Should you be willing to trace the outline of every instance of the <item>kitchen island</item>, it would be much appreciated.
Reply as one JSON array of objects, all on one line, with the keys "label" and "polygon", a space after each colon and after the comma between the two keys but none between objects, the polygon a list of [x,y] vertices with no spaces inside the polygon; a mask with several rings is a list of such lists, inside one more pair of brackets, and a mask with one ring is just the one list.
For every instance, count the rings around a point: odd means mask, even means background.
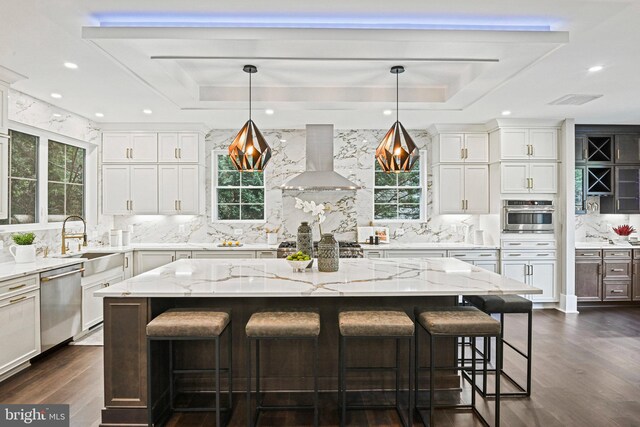
[{"label": "kitchen island", "polygon": [[[338,339],[337,312],[344,307],[402,307],[411,317],[415,306],[454,306],[460,295],[538,294],[541,290],[451,258],[433,259],[341,259],[339,272],[322,274],[315,269],[295,273],[284,259],[216,260],[180,260],[98,291],[96,295],[104,297],[105,342],[104,357],[105,408],[102,415],[103,425],[129,425],[146,423],[147,391],[146,324],[157,315],[172,307],[213,307],[232,311],[232,325],[234,390],[243,391],[245,351],[244,326],[252,313],[263,308],[315,307],[319,309],[322,323],[320,338],[320,390],[337,390],[337,345]],[[281,390],[293,390],[307,387],[310,371],[310,350],[304,342],[274,342],[264,344],[262,380],[266,387]],[[390,342],[367,340],[353,345],[348,361],[352,365],[392,366],[396,357]],[[174,344],[175,364],[176,369],[211,368],[213,351],[209,343],[189,342]],[[387,374],[364,372],[350,377],[351,387],[365,386],[370,388],[384,389],[393,387],[393,377]],[[154,383],[159,385],[151,400],[154,404],[166,397],[161,382],[167,378],[168,361],[167,352],[153,351],[160,356],[152,361],[155,372],[162,373]],[[211,389],[211,378],[191,374],[177,380],[177,390],[188,391]],[[443,342],[437,350],[438,363],[451,363],[454,356],[455,344]],[[444,372],[437,382],[442,387],[454,386],[457,382],[456,374]]]}]

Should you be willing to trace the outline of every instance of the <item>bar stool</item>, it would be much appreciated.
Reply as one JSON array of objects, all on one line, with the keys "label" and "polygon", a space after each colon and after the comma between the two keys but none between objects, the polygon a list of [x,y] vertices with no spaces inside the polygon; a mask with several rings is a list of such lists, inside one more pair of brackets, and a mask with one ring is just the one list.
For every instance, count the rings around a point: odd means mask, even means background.
[{"label": "bar stool", "polygon": [[[253,427],[258,423],[261,411],[270,410],[314,410],[314,427],[319,425],[318,361],[319,354],[318,347],[318,339],[320,331],[320,314],[315,310],[293,310],[282,310],[262,311],[253,313],[246,325],[247,347],[247,425]],[[313,405],[264,405],[260,391],[260,342],[264,340],[310,340],[313,344],[313,376],[314,380]],[[251,397],[251,383],[252,365],[251,360],[252,342],[255,342],[256,374],[256,412],[252,412]]]},{"label": "bar stool", "polygon": [[[476,373],[476,337],[499,337],[500,331],[500,323],[488,315],[473,307],[454,307],[417,308],[415,314],[420,326],[416,328],[415,356],[416,360],[416,375],[415,380],[416,406],[421,419],[426,426],[420,410],[429,408],[429,426],[434,426],[434,412],[436,408],[446,408],[469,409],[486,425],[490,425],[476,408],[476,387],[475,383]],[[459,359],[455,356],[456,366],[435,367],[435,338],[451,338],[456,339],[460,337],[471,337],[472,354],[471,397],[471,404],[445,405],[435,405],[435,376],[436,370],[451,370],[464,372],[467,367],[459,363]],[[501,356],[502,348],[501,341],[498,340],[496,345],[497,361],[496,379],[495,416],[494,426],[498,427],[500,423],[500,388],[499,384],[502,360]],[[428,369],[430,373],[429,386],[429,407],[420,407],[418,403],[419,387],[419,372]],[[430,347],[429,367],[420,367],[419,334],[420,328],[428,334]]]},{"label": "bar stool", "polygon": [[[363,309],[361,310],[347,310],[339,312],[339,399],[341,410],[340,426],[346,426],[346,409],[358,410],[365,409],[386,409],[395,408],[404,427],[413,425],[413,396],[412,389],[414,366],[413,356],[414,334],[414,321],[402,310],[383,309],[375,310]],[[395,371],[395,405],[347,405],[347,399],[346,374],[348,370],[365,371]],[[396,344],[395,357],[395,364],[394,368],[384,367],[346,367],[347,339],[395,339]],[[400,384],[400,360],[399,353],[401,340],[409,341],[409,400],[407,418],[403,417],[399,402]]]},{"label": "bar stool", "polygon": [[[529,397],[531,393],[532,363],[532,301],[517,295],[504,295],[500,296],[490,295],[484,295],[482,296],[465,296],[466,301],[487,314],[499,314],[501,327],[500,336],[500,340],[524,358],[527,364],[526,384],[525,388],[504,371],[504,363],[500,363],[503,368],[501,374],[519,390],[512,392],[502,392],[500,396],[507,397]],[[527,354],[504,339],[505,314],[527,314],[528,327],[527,334]],[[490,358],[490,340],[484,344],[483,356],[484,362],[484,369],[488,372],[496,372],[495,368],[491,369],[487,369],[487,363]],[[479,390],[482,395],[492,397],[496,394],[487,392],[487,376],[483,376],[483,387]]]},{"label": "bar stool", "polygon": [[[168,310],[158,316],[146,325],[147,342],[148,410],[148,422],[150,427],[154,424],[152,392],[153,388],[152,357],[152,343],[156,341],[169,341],[169,401],[170,409],[177,412],[193,412],[216,411],[216,426],[221,427],[221,412],[226,411],[230,413],[232,406],[232,347],[231,320],[228,312],[213,309],[201,308],[183,308]],[[198,407],[174,408],[174,382],[176,374],[190,374],[193,373],[214,373],[215,381],[215,407]],[[213,341],[215,348],[215,369],[174,369],[173,352],[173,341]],[[220,368],[220,337],[226,332],[228,339],[228,368]],[[228,378],[228,404],[227,408],[221,408],[220,372],[227,372]]]}]

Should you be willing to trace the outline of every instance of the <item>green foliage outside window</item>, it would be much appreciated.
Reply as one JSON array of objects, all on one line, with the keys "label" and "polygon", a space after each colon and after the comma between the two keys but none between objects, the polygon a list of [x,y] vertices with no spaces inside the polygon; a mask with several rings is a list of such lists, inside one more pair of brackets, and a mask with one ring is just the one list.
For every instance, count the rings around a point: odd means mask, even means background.
[{"label": "green foliage outside window", "polygon": [[420,158],[415,164],[411,172],[395,173],[387,173],[383,171],[377,161],[375,161],[374,198],[374,219],[379,220],[421,220],[421,201],[422,193],[420,167]]},{"label": "green foliage outside window", "polygon": [[85,149],[49,140],[48,145],[48,222],[62,222],[67,215],[75,215],[84,216],[84,187],[85,165]]},{"label": "green foliage outside window", "polygon": [[229,159],[228,155],[222,154],[216,155],[217,167],[217,186],[216,190],[217,216],[218,220],[264,220],[264,177],[263,173],[257,172],[245,172],[241,173],[237,171]]},{"label": "green foliage outside window", "polygon": [[0,220],[0,224],[29,224],[38,222],[37,195],[38,165],[38,137],[24,133],[10,130],[9,149],[9,194],[8,207],[9,213],[7,219]]}]

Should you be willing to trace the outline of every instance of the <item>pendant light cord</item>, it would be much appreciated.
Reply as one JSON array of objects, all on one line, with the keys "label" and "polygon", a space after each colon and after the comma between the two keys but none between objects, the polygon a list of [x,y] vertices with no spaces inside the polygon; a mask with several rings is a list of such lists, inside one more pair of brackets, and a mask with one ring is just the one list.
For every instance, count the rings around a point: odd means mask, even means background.
[{"label": "pendant light cord", "polygon": [[252,74],[251,72],[247,73],[249,74],[249,120],[251,120],[252,104]]},{"label": "pendant light cord", "polygon": [[399,120],[399,73],[396,73],[396,109],[397,123]]}]

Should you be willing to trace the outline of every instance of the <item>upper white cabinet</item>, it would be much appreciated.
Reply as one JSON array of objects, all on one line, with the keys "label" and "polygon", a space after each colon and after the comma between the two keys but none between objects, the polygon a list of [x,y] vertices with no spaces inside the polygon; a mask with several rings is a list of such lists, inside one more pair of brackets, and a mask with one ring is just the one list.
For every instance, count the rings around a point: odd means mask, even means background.
[{"label": "upper white cabinet", "polygon": [[8,94],[9,86],[0,81],[0,134],[7,135],[8,133]]},{"label": "upper white cabinet", "polygon": [[489,213],[489,169],[488,165],[450,165],[444,164],[436,167],[436,181],[438,188],[438,210],[440,214],[485,214]]},{"label": "upper white cabinet", "polygon": [[557,163],[515,162],[502,162],[500,165],[501,193],[541,193],[550,194],[557,193]]},{"label": "upper white cabinet", "polygon": [[493,149],[497,154],[492,161],[508,160],[557,160],[558,156],[557,141],[558,130],[555,128],[502,128],[492,133],[492,143],[496,148]]},{"label": "upper white cabinet", "polygon": [[158,165],[104,165],[102,169],[103,173],[103,180],[102,184],[103,192],[103,213],[111,215],[158,214]]},{"label": "upper white cabinet", "polygon": [[484,133],[444,133],[436,136],[434,142],[434,163],[487,163],[489,160],[489,141],[488,134]]},{"label": "upper white cabinet", "polygon": [[158,161],[158,133],[144,132],[133,133],[127,132],[105,132],[102,136],[102,163],[154,163]]},{"label": "upper white cabinet", "polygon": [[159,214],[197,214],[199,210],[199,199],[198,195],[199,189],[198,181],[199,173],[199,165],[158,165],[158,171],[159,199]]},{"label": "upper white cabinet", "polygon": [[199,160],[199,133],[188,133],[166,132],[158,134],[158,161],[161,163],[197,163]]}]

